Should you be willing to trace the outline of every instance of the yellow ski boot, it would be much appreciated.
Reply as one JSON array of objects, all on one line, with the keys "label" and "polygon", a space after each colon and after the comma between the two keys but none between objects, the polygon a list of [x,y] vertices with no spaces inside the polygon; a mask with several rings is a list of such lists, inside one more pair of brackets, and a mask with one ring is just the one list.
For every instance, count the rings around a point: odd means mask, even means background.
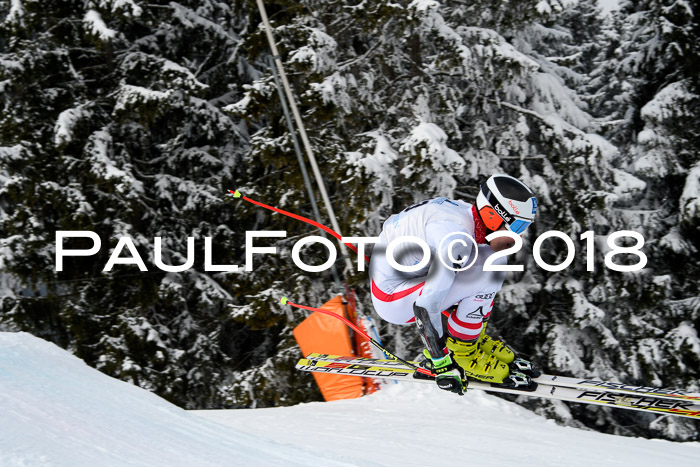
[{"label": "yellow ski boot", "polygon": [[453,358],[458,365],[464,369],[466,377],[485,382],[501,384],[509,376],[510,372],[508,366],[493,355],[486,354],[479,348],[478,341],[472,342],[460,341],[448,336],[446,347],[453,352]]},{"label": "yellow ski boot", "polygon": [[494,356],[499,360],[507,365],[513,362],[515,358],[514,352],[501,341],[492,338],[485,333],[487,323],[484,323],[480,336],[477,341],[481,350],[488,355]]},{"label": "yellow ski boot", "polygon": [[532,378],[540,377],[541,371],[532,362],[515,356],[514,352],[503,342],[492,338],[485,333],[487,323],[485,322],[480,335],[477,341],[481,350],[486,354],[494,357],[503,363],[509,366],[512,375],[516,373],[522,373]]}]

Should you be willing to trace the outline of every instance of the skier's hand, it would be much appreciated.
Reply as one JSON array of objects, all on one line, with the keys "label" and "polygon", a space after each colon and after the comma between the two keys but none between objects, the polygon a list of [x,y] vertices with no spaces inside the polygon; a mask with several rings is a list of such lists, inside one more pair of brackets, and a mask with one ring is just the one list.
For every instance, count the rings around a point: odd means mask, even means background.
[{"label": "skier's hand", "polygon": [[454,364],[457,367],[445,372],[437,375],[436,382],[439,388],[445,390],[456,393],[460,395],[464,395],[468,385],[466,378],[464,377],[462,369],[458,365]]},{"label": "skier's hand", "polygon": [[439,388],[445,390],[463,395],[466,390],[468,384],[462,368],[455,362],[451,359],[451,353],[449,353],[442,358],[438,359],[431,359],[433,364],[433,370],[436,375],[436,382]]}]

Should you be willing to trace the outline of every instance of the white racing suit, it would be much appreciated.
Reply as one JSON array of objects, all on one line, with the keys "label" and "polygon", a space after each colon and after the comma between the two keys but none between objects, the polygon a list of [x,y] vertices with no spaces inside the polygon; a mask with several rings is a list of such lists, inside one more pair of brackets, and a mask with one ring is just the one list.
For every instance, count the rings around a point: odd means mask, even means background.
[{"label": "white racing suit", "polygon": [[[506,272],[483,271],[484,261],[494,252],[487,244],[477,245],[475,240],[475,212],[470,204],[445,198],[435,198],[409,207],[400,213],[391,216],[385,221],[379,242],[375,246],[371,257],[369,269],[373,304],[376,311],[384,320],[396,324],[407,324],[415,321],[413,303],[427,310],[431,323],[440,337],[444,336],[441,313],[457,303],[457,310],[451,313],[447,322],[449,335],[458,339],[472,342],[478,339],[484,324],[490,316],[495,296],[502,286]],[[426,242],[430,249],[430,261],[422,268],[414,272],[402,272],[389,265],[386,252],[390,242],[403,236],[414,236]],[[419,264],[423,258],[423,249],[415,243],[396,243],[392,256],[399,265],[410,266]],[[464,271],[456,272],[447,267],[461,268],[473,262],[472,266]],[[492,264],[505,264],[507,260],[503,256]]]}]

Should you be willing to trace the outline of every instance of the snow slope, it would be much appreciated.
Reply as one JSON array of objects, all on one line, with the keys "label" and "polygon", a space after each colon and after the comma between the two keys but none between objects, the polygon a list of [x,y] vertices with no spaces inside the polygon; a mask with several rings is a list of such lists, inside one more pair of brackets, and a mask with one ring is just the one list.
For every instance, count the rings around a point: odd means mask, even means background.
[{"label": "snow slope", "polygon": [[[88,466],[133,465],[166,466],[353,465],[420,466],[472,464],[482,467],[511,465],[522,466],[700,466],[700,443],[680,443],[619,437],[561,427],[514,404],[474,390],[464,397],[438,391],[430,385],[392,384],[376,394],[358,400],[306,404],[285,408],[186,412],[144,390],[103,375],[56,346],[25,333],[0,333],[0,466],[33,465]],[[432,454],[429,440],[440,438],[440,445],[450,447],[438,457]]]},{"label": "snow slope", "polygon": [[[377,393],[361,399],[323,403],[312,403],[283,408],[227,411],[223,410],[195,412],[208,419],[231,426],[247,425],[251,433],[330,454],[352,456],[358,465],[368,465],[372,462],[388,466],[474,465],[480,467],[539,467],[594,466],[675,467],[700,465],[700,443],[673,443],[667,441],[620,437],[560,426],[517,405],[479,391],[473,391],[462,397],[437,390],[431,386],[406,382],[386,387]],[[439,445],[452,447],[440,456],[445,461],[439,461],[431,449],[431,439],[440,439]],[[379,442],[390,449],[379,449]]]},{"label": "snow slope", "polygon": [[245,433],[246,426],[230,427],[211,422],[179,408],[147,391],[104,375],[55,345],[25,333],[0,333],[0,467],[46,465],[69,466],[164,466],[347,465],[339,457],[278,444],[269,438]]}]

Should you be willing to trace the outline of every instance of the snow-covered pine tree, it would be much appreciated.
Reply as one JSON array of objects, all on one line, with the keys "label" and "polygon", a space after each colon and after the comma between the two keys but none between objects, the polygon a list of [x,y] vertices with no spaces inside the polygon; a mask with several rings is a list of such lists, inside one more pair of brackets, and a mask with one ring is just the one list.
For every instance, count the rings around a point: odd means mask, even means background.
[{"label": "snow-covered pine tree", "polygon": [[[3,289],[1,324],[4,329],[27,330],[60,344],[103,371],[152,390],[185,407],[221,406],[222,399],[217,391],[257,344],[275,333],[269,331],[246,334],[246,346],[232,342],[241,332],[227,311],[234,292],[235,275],[204,272],[204,237],[213,237],[214,264],[242,264],[247,218],[223,196],[245,173],[240,163],[247,147],[246,129],[236,124],[219,108],[238,99],[237,82],[251,79],[252,69],[237,48],[247,23],[247,11],[218,2],[148,2],[99,0],[83,2],[14,2],[2,12],[2,114],[0,124],[3,183],[0,192],[4,282],[13,281],[13,289]],[[103,247],[96,256],[66,259],[64,272],[54,271],[55,230],[93,230],[101,236]],[[118,263],[109,273],[101,272],[120,236],[130,236],[149,271]],[[165,264],[183,265],[189,256],[187,237],[195,237],[194,266],[186,271],[164,273],[154,266],[154,237],[162,237],[162,259]],[[90,246],[77,240],[65,243],[68,248]]]},{"label": "snow-covered pine tree", "polygon": [[[700,79],[697,73],[700,54],[696,39],[699,29],[697,5],[691,2],[651,1],[623,2],[606,36],[611,40],[598,61],[600,66],[594,72],[595,95],[600,97],[594,110],[607,122],[602,133],[620,148],[613,164],[645,181],[645,188],[616,211],[612,221],[643,233],[647,244],[645,250],[650,262],[642,274],[607,277],[599,301],[609,302],[611,297],[625,297],[616,304],[621,318],[616,325],[626,357],[618,363],[632,380],[700,389],[697,385],[700,356],[700,340],[697,333],[700,309],[696,262],[688,259],[698,253],[698,166],[700,159],[698,123],[700,119]],[[698,430],[692,423],[661,417],[651,422],[648,434],[682,440],[698,439]]]}]

